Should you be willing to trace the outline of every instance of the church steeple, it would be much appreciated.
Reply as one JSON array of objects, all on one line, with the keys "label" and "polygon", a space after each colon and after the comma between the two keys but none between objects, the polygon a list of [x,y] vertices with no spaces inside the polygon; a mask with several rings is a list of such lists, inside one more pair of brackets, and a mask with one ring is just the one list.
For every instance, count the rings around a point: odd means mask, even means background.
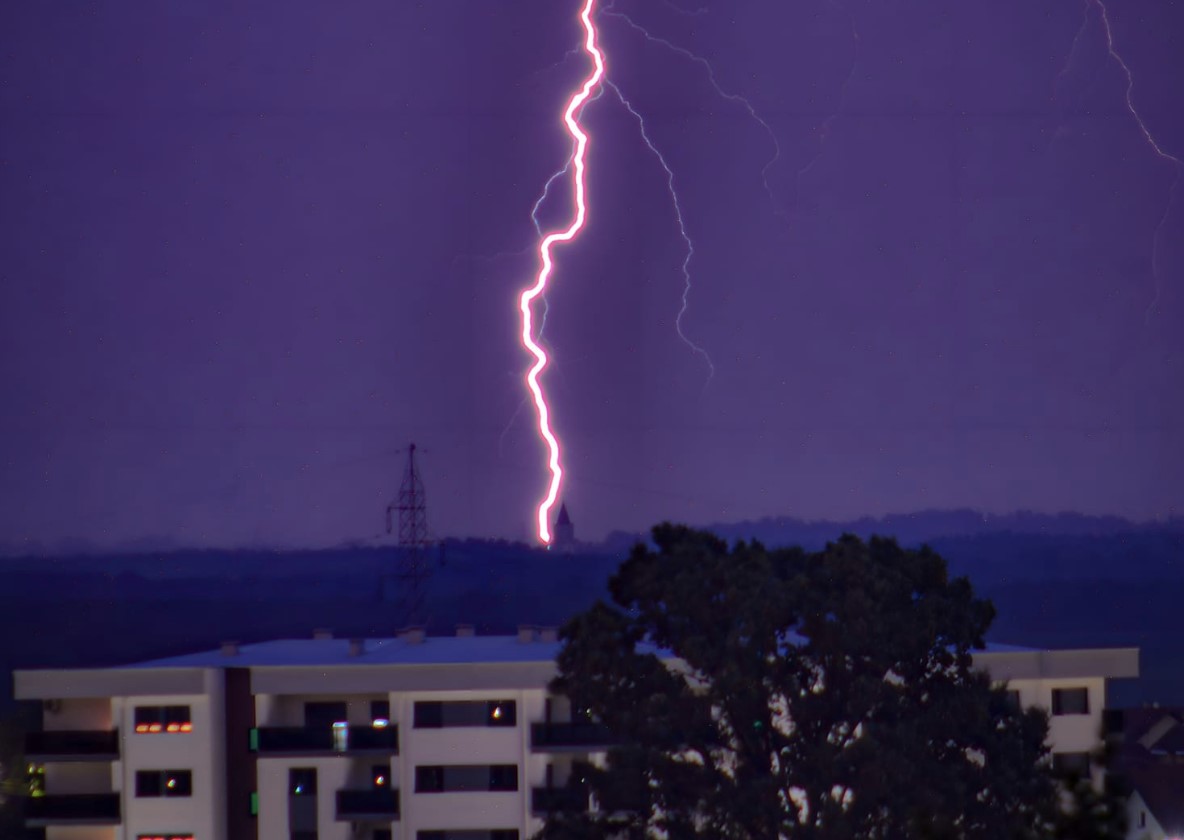
[{"label": "church steeple", "polygon": [[554,525],[554,537],[553,546],[558,549],[569,550],[575,545],[574,527],[565,503],[562,503]]}]

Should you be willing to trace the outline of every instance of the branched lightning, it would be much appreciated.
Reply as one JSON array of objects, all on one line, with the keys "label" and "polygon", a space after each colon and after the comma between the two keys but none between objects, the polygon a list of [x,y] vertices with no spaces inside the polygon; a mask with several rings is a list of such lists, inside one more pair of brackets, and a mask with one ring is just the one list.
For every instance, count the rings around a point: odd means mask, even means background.
[{"label": "branched lightning", "polygon": [[593,70],[581,87],[571,98],[564,112],[563,119],[575,144],[569,164],[573,171],[575,212],[574,218],[566,229],[548,234],[539,243],[540,268],[533,285],[521,293],[519,303],[522,320],[522,344],[536,359],[525,377],[537,411],[539,432],[549,451],[548,465],[551,476],[547,491],[537,510],[538,536],[543,543],[551,543],[549,512],[557,500],[563,474],[559,442],[551,428],[549,406],[538,378],[548,363],[547,353],[536,341],[533,325],[533,303],[546,289],[553,267],[551,251],[555,243],[571,241],[583,227],[586,215],[584,174],[588,138],[575,117],[604,76],[604,59],[596,43],[597,32],[591,16],[595,0],[586,0],[580,17],[586,33],[584,48],[593,62]]},{"label": "branched lightning", "polygon": [[1074,39],[1070,55],[1070,61],[1076,50],[1079,42],[1088,26],[1090,7],[1096,7],[1105,38],[1108,55],[1120,68],[1125,78],[1124,104],[1147,144],[1158,158],[1173,165],[1175,174],[1168,193],[1168,201],[1152,235],[1151,258],[1151,269],[1153,285],[1153,298],[1145,313],[1145,321],[1149,323],[1152,315],[1158,306],[1161,292],[1158,258],[1160,240],[1175,203],[1175,198],[1184,170],[1184,161],[1164,149],[1150,130],[1134,103],[1133,96],[1134,78],[1129,66],[1115,47],[1114,39],[1107,6],[1103,0],[1085,0],[1083,23]]},{"label": "branched lightning", "polygon": [[601,14],[619,19],[643,36],[648,41],[658,44],[699,65],[705,70],[710,84],[718,96],[730,102],[740,105],[768,136],[774,151],[772,156],[761,169],[761,177],[764,188],[775,211],[781,216],[782,211],[769,182],[769,171],[780,161],[781,149],[775,133],[769,125],[758,113],[749,100],[742,95],[728,92],[719,84],[712,65],[707,59],[662,37],[655,36],[625,13],[617,10],[610,4],[603,9]]},{"label": "branched lightning", "polygon": [[611,89],[621,103],[637,121],[640,135],[648,148],[656,158],[666,175],[668,190],[681,236],[686,247],[685,256],[681,266],[683,281],[683,289],[680,308],[675,319],[676,330],[680,338],[696,354],[702,358],[708,369],[708,383],[714,375],[715,367],[708,353],[686,335],[683,326],[683,320],[689,307],[689,300],[692,284],[690,270],[690,265],[695,253],[693,243],[687,231],[679,198],[675,186],[675,176],[665,158],[650,138],[643,118],[614,82],[606,78],[605,85]]}]

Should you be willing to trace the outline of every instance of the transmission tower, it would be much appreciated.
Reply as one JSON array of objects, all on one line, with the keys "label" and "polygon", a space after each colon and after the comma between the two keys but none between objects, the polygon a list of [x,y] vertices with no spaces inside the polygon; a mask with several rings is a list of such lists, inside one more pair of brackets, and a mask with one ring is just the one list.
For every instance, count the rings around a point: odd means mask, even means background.
[{"label": "transmission tower", "polygon": [[396,573],[399,606],[404,623],[409,626],[422,624],[425,618],[423,613],[426,585],[431,573],[429,554],[430,542],[428,532],[426,502],[424,487],[416,468],[415,459],[416,445],[411,443],[408,449],[408,459],[397,501],[387,506],[387,533],[393,533],[393,512],[398,513],[398,565]]}]

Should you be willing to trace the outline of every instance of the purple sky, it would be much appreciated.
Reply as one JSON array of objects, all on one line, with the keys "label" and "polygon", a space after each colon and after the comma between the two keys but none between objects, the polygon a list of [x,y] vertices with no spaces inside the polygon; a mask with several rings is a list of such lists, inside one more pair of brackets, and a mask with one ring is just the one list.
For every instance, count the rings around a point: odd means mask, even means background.
[{"label": "purple sky", "polygon": [[[638,26],[709,59],[722,89],[746,97],[776,139],[778,159],[770,135],[740,102],[719,97],[704,69],[611,15],[599,18],[610,76],[641,113],[672,170],[695,251],[685,333],[713,359],[716,374],[676,334],[684,252],[663,173],[624,107],[609,94],[588,106],[590,227],[578,243],[559,251],[546,335],[555,363],[546,376],[570,474],[564,494],[583,538],[672,518],[697,523],[781,514],[829,518],[951,506],[1162,516],[1184,508],[1184,183],[1139,130],[1095,0],[951,2],[947,0],[707,0],[702,14],[677,13],[672,0],[617,0]],[[406,441],[418,443],[435,533],[524,537],[545,480],[544,454],[522,402],[526,355],[517,342],[516,293],[534,274],[532,204],[570,149],[557,115],[584,72],[576,0],[198,4],[127,0],[112,4],[11,3],[0,6],[0,425],[0,544],[53,547],[72,537],[107,546],[160,537],[185,545],[324,545],[377,535],[400,480]],[[1156,0],[1109,0],[1114,46],[1134,74],[1133,103],[1164,154],[1184,158],[1184,5]],[[557,187],[541,218],[566,223],[568,193]]]}]

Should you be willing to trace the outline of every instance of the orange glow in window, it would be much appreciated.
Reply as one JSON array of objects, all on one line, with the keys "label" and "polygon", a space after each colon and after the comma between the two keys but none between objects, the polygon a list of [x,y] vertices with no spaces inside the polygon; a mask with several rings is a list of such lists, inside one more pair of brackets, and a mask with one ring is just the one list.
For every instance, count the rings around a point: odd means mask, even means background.
[{"label": "orange glow in window", "polygon": [[[180,732],[191,732],[192,728],[192,724],[187,722],[180,724]],[[190,837],[189,840],[193,840]]]},{"label": "orange glow in window", "polygon": [[147,733],[149,730],[149,724],[137,724],[134,730],[138,733]]},{"label": "orange glow in window", "polygon": [[162,725],[158,723],[154,723],[149,726],[149,732],[154,733],[158,733],[162,731]]},{"label": "orange glow in window", "polygon": [[175,723],[171,723],[166,726],[166,731],[171,733],[175,733],[180,731],[180,724]]}]

